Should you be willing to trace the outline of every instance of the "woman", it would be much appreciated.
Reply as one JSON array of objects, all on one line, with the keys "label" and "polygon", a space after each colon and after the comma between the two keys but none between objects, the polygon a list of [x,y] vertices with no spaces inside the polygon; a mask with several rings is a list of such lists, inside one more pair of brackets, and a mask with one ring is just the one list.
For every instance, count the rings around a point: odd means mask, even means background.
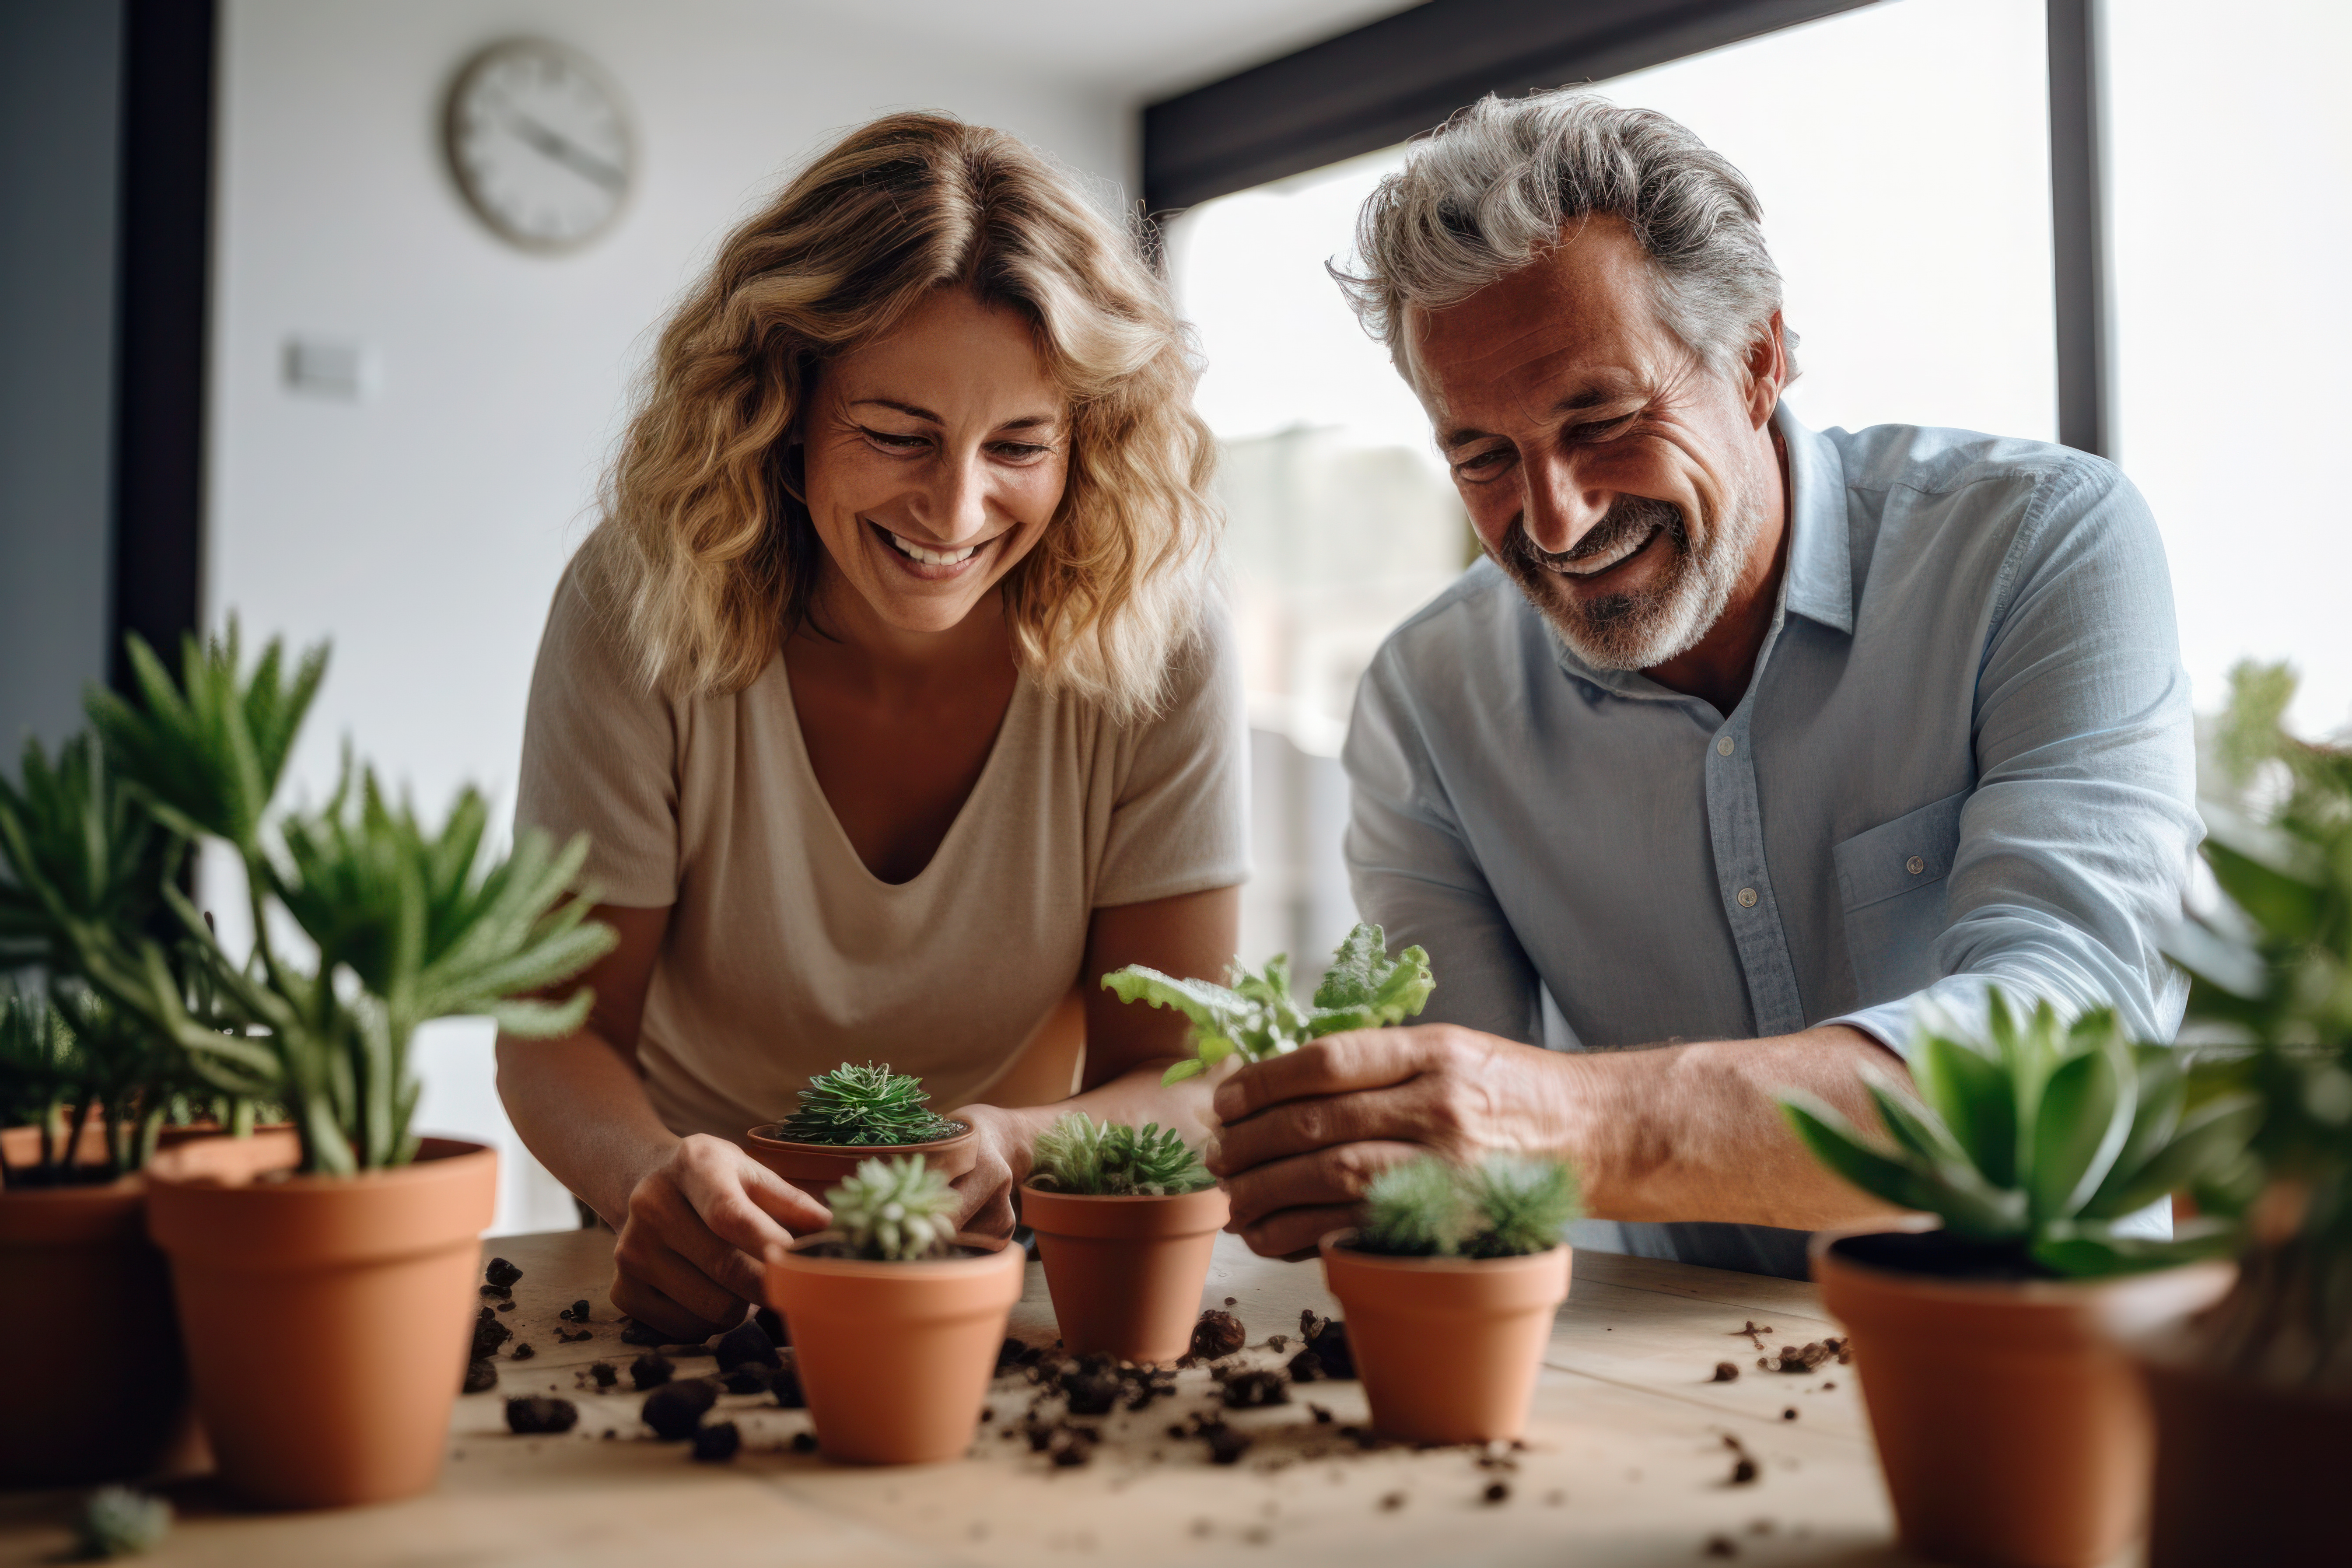
[{"label": "woman", "polygon": [[[1213,975],[1232,954],[1245,857],[1245,735],[1230,632],[1210,590],[1215,514],[1205,491],[1213,447],[1189,400],[1194,371],[1180,323],[1130,241],[1044,160],[1005,134],[911,113],[853,132],[724,242],[711,271],[666,328],[596,528],[558,588],[532,682],[518,818],[594,844],[588,874],[621,942],[589,976],[596,1005],[581,1034],[559,1042],[499,1041],[500,1092],[532,1152],[618,1229],[615,1307],[672,1335],[698,1338],[733,1323],[759,1293],[761,1255],[825,1221],[824,1208],[743,1152],[744,1131],[789,1113],[809,1076],[850,1059],[910,1071],[979,1133],[980,1165],[959,1183],[968,1226],[1003,1234],[1035,1133],[1064,1110],[1181,1126],[1205,1118],[1204,1090],[1162,1090],[1158,1073],[1182,1047],[1181,1019],[1118,1004],[1093,982],[1126,963]],[[1025,1110],[989,1101],[1076,985],[1084,996],[1085,1093]]]}]

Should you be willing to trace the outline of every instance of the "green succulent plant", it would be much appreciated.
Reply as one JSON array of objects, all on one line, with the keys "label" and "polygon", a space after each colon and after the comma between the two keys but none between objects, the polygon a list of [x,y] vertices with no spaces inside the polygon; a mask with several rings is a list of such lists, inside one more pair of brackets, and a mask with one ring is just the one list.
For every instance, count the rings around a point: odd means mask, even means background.
[{"label": "green succulent plant", "polygon": [[2120,1234],[2119,1224],[2172,1193],[2190,1189],[2234,1163],[2258,1114],[2249,1097],[2192,1095],[2186,1054],[2173,1047],[2128,1043],[2112,1009],[2098,1009],[2067,1023],[2046,1000],[2021,1016],[1994,987],[1987,993],[1987,1028],[1973,1039],[1948,1026],[1922,1026],[1910,1060],[1917,1100],[1874,1074],[1865,1085],[1892,1142],[1868,1138],[1828,1105],[1806,1094],[1783,1099],[1783,1110],[1801,1138],[1822,1164],[1860,1189],[1895,1205],[1937,1215],[1955,1237],[2013,1248],[2021,1266],[2054,1276],[2094,1277],[2164,1267],[2228,1252],[2229,1227],[2210,1221],[2184,1224],[2169,1240]]},{"label": "green succulent plant", "polygon": [[1176,1131],[1150,1123],[1139,1129],[1129,1124],[1097,1122],[1081,1110],[1066,1113],[1036,1138],[1029,1183],[1042,1190],[1086,1195],[1176,1195],[1213,1186],[1214,1178]]},{"label": "green succulent plant", "polygon": [[144,1553],[161,1544],[168,1533],[174,1515],[169,1502],[119,1485],[100,1488],[88,1496],[76,1524],[76,1557],[88,1562]]},{"label": "green succulent plant", "polygon": [[1567,1226],[1580,1215],[1580,1191],[1572,1169],[1560,1160],[1497,1152],[1467,1167],[1429,1154],[1385,1169],[1366,1187],[1364,1216],[1353,1244],[1359,1250],[1381,1255],[1412,1257],[1453,1256],[1483,1258],[1532,1255],[1559,1246]]},{"label": "green succulent plant", "polygon": [[1125,1002],[1175,1008],[1192,1020],[1194,1056],[1167,1068],[1162,1084],[1172,1084],[1200,1074],[1230,1056],[1253,1063],[1288,1052],[1326,1035],[1396,1024],[1421,1012],[1434,984],[1425,951],[1415,945],[1391,958],[1381,926],[1360,922],[1341,943],[1308,1005],[1302,1007],[1292,995],[1287,954],[1274,955],[1259,974],[1233,964],[1225,985],[1171,976],[1145,965],[1130,965],[1105,975],[1100,983]]},{"label": "green succulent plant", "polygon": [[835,1226],[854,1256],[875,1261],[909,1261],[943,1255],[955,1240],[951,1219],[959,1201],[945,1174],[919,1155],[864,1159],[855,1173],[824,1194]]},{"label": "green succulent plant", "polygon": [[811,1079],[808,1087],[798,1093],[798,1110],[781,1124],[780,1136],[786,1141],[839,1146],[897,1146],[928,1142],[959,1135],[965,1127],[928,1109],[929,1097],[917,1077],[894,1073],[887,1064],[845,1064]]}]

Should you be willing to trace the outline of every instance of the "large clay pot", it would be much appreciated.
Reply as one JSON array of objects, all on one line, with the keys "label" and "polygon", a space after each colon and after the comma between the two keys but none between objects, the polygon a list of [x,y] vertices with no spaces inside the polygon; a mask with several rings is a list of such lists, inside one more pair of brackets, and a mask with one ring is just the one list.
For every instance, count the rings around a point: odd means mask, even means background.
[{"label": "large clay pot", "polygon": [[1512,1439],[1522,1434],[1556,1310],[1570,1293],[1571,1252],[1565,1245],[1539,1254],[1488,1259],[1387,1257],[1354,1250],[1351,1229],[1325,1236],[1319,1247],[1328,1288],[1343,1307],[1349,1345],[1370,1406],[1372,1426],[1385,1436],[1418,1443],[1455,1444]]},{"label": "large clay pot", "polygon": [[953,1180],[971,1171],[978,1160],[976,1131],[968,1125],[957,1135],[926,1143],[887,1146],[849,1146],[796,1142],[780,1138],[782,1123],[770,1123],[750,1129],[745,1135],[747,1150],[762,1164],[822,1201],[824,1192],[852,1175],[865,1160],[922,1155],[929,1165]]},{"label": "large clay pot", "polygon": [[1217,1235],[1231,1215],[1227,1194],[1218,1187],[1171,1196],[1095,1196],[1045,1191],[1024,1186],[1022,1194],[1022,1219],[1034,1230],[1064,1345],[1071,1353],[1105,1352],[1136,1363],[1171,1363],[1186,1353]]},{"label": "large clay pot", "polygon": [[300,1150],[293,1133],[264,1133],[249,1139],[201,1139],[157,1155],[150,1166],[149,1228],[170,1260],[198,1408],[210,1436],[222,1479],[245,1497],[269,1507],[340,1507],[404,1498],[430,1489],[439,1470],[478,1297],[478,1237],[493,1218],[497,1155],[479,1144],[426,1138],[414,1164],[347,1178],[295,1174]]},{"label": "large clay pot", "polygon": [[2172,1347],[2143,1353],[2140,1365],[2155,1406],[2158,1437],[2147,1568],[2199,1568],[2216,1563],[2260,1563],[2264,1568],[2335,1568],[2346,1561],[2347,1546],[2341,1493],[2347,1458],[2352,1456],[2352,1398],[2263,1384],[2207,1371]]},{"label": "large clay pot", "polygon": [[2229,1289],[2234,1268],[2221,1262],[2098,1280],[1997,1279],[1939,1271],[1964,1247],[1934,1231],[1816,1235],[1811,1260],[1827,1310],[1844,1325],[1904,1544],[1929,1560],[1991,1568],[2092,1568],[2115,1557],[2146,1528],[2155,1434],[2137,1373],[2118,1343],[2207,1306]]},{"label": "large clay pot", "polygon": [[[165,1261],[147,1238],[144,1178],[131,1174],[100,1185],[0,1190],[0,1358],[7,1365],[5,1398],[0,1398],[0,1486],[72,1486],[146,1477],[155,1470],[186,1425],[185,1377]],[[20,1126],[0,1133],[10,1167],[28,1166],[39,1159],[38,1129]],[[85,1132],[81,1163],[102,1164],[98,1135]]]},{"label": "large clay pot", "polygon": [[829,1231],[804,1239],[767,1264],[768,1302],[784,1316],[802,1387],[823,1453],[836,1460],[869,1464],[938,1463],[961,1457],[971,1445],[1012,1307],[1023,1294],[1026,1258],[1022,1249],[1001,1240],[965,1237],[974,1255],[938,1260],[884,1262],[815,1256],[814,1251],[839,1239]]}]

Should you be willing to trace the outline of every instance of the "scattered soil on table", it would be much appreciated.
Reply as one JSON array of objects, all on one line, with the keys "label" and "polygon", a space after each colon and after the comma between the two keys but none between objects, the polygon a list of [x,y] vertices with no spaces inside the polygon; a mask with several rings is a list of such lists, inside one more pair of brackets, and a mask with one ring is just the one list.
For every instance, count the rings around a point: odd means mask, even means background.
[{"label": "scattered soil on table", "polygon": [[496,1306],[495,1310],[501,1313],[509,1312],[515,1310],[516,1304],[510,1298],[499,1301]]},{"label": "scattered soil on table", "polygon": [[592,1319],[590,1302],[585,1299],[581,1299],[558,1313],[560,1319],[584,1324]]},{"label": "scattered soil on table", "polygon": [[749,1319],[716,1340],[712,1349],[719,1373],[730,1373],[744,1365],[756,1364],[774,1368],[782,1364],[774,1343],[756,1321]]},{"label": "scattered soil on table", "polygon": [[517,1435],[560,1434],[572,1430],[578,1421],[578,1408],[569,1400],[540,1396],[508,1399],[504,1415],[509,1430]]},{"label": "scattered soil on table", "polygon": [[774,1308],[762,1306],[755,1310],[753,1318],[774,1345],[781,1347],[791,1344],[787,1322]]},{"label": "scattered soil on table", "polygon": [[1317,1425],[1330,1425],[1334,1419],[1333,1412],[1319,1405],[1310,1403],[1306,1406]]},{"label": "scattered soil on table", "polygon": [[1485,1503],[1491,1505],[1499,1504],[1507,1500],[1512,1493],[1507,1482],[1497,1480],[1489,1484],[1481,1495]]},{"label": "scattered soil on table", "polygon": [[1313,1377],[1301,1375],[1302,1363],[1315,1367],[1315,1376],[1336,1381],[1351,1381],[1357,1376],[1345,1321],[1320,1317],[1304,1309],[1300,1316],[1301,1352],[1291,1359],[1290,1371],[1295,1381],[1312,1381]]},{"label": "scattered soil on table", "polygon": [[1735,1486],[1753,1484],[1759,1478],[1761,1468],[1736,1435],[1726,1434],[1723,1437],[1724,1446],[1734,1455],[1734,1464],[1726,1484]]},{"label": "scattered soil on table", "polygon": [[1045,1352],[1015,1338],[1006,1337],[1000,1347],[995,1366],[995,1376],[1005,1377],[1024,1366],[1034,1366],[1042,1361]]},{"label": "scattered soil on table", "polygon": [[692,1459],[701,1462],[725,1462],[734,1459],[741,1446],[741,1436],[738,1426],[730,1421],[701,1426],[693,1433]]},{"label": "scattered soil on table", "polygon": [[1378,1505],[1382,1511],[1394,1511],[1402,1509],[1407,1501],[1406,1494],[1401,1491],[1390,1491],[1380,1498]]},{"label": "scattered soil on table", "polygon": [[795,1367],[787,1366],[778,1369],[771,1375],[769,1388],[777,1406],[788,1409],[805,1409],[805,1396]]},{"label": "scattered soil on table", "polygon": [[1769,1354],[1759,1359],[1759,1369],[1794,1374],[1807,1373],[1832,1361],[1839,1364],[1847,1364],[1851,1359],[1851,1350],[1847,1340],[1832,1336],[1801,1346],[1783,1345],[1776,1356]]},{"label": "scattered soil on table", "polygon": [[489,1307],[481,1308],[475,1322],[469,1360],[481,1360],[495,1354],[499,1347],[513,1338],[512,1331],[497,1318]]},{"label": "scattered soil on table", "polygon": [[664,1356],[651,1352],[639,1355],[632,1363],[629,1370],[634,1387],[640,1392],[670,1383],[675,1372],[675,1365]]},{"label": "scattered soil on table", "polygon": [[485,1270],[485,1281],[490,1287],[501,1289],[509,1289],[523,1277],[523,1271],[506,1258],[495,1257],[488,1261]]},{"label": "scattered soil on table", "polygon": [[1784,1408],[1782,1415],[1783,1421],[1796,1421],[1799,1417],[1799,1411],[1794,1407]]},{"label": "scattered soil on table", "polygon": [[1728,1383],[1737,1381],[1740,1374],[1738,1367],[1731,1362],[1725,1361],[1717,1363],[1710,1381],[1716,1383]]},{"label": "scattered soil on table", "polygon": [[803,1454],[813,1452],[817,1448],[817,1440],[811,1432],[803,1431],[794,1434],[790,1442],[792,1452]]},{"label": "scattered soil on table", "polygon": [[755,1394],[768,1392],[775,1370],[754,1362],[739,1366],[721,1374],[722,1385],[727,1393],[733,1394]]},{"label": "scattered soil on table", "polygon": [[597,1388],[603,1390],[612,1388],[617,1382],[619,1373],[613,1363],[599,1361],[591,1364],[588,1370]]},{"label": "scattered soil on table", "polygon": [[588,1342],[594,1337],[593,1331],[583,1329],[575,1332],[562,1330],[557,1331],[557,1337],[560,1342],[569,1343]]},{"label": "scattered soil on table", "polygon": [[462,1392],[468,1394],[487,1392],[498,1386],[499,1375],[493,1361],[478,1357],[469,1360],[461,1386]]},{"label": "scattered soil on table", "polygon": [[517,1344],[509,1353],[510,1359],[517,1361],[531,1359],[536,1353],[532,1345],[526,1342]]},{"label": "scattered soil on table", "polygon": [[1212,1376],[1219,1385],[1222,1404],[1228,1409],[1244,1409],[1289,1404],[1289,1382],[1285,1373],[1276,1370],[1235,1369],[1218,1367],[1212,1370]]},{"label": "scattered soil on table", "polygon": [[646,1396],[640,1417],[664,1441],[684,1440],[693,1435],[702,1417],[715,1404],[719,1390],[715,1383],[707,1379],[692,1379],[664,1383]]},{"label": "scattered soil on table", "polygon": [[625,1325],[620,1337],[625,1344],[669,1351],[679,1355],[696,1355],[710,1353],[708,1341],[680,1341],[647,1324],[633,1321]]},{"label": "scattered soil on table", "polygon": [[1727,1535],[1717,1534],[1708,1538],[1703,1549],[1703,1554],[1709,1557],[1723,1558],[1738,1557],[1739,1550],[1737,1542]]},{"label": "scattered soil on table", "polygon": [[1214,1361],[1239,1352],[1245,1346],[1247,1337],[1244,1326],[1229,1311],[1213,1309],[1203,1311],[1196,1322],[1186,1355],[1180,1359],[1179,1365],[1184,1366],[1203,1361]]},{"label": "scattered soil on table", "polygon": [[1727,1337],[1748,1337],[1755,1349],[1760,1352],[1766,1348],[1761,1336],[1775,1331],[1770,1325],[1758,1326],[1752,1319],[1746,1321],[1740,1329],[1730,1331]]}]

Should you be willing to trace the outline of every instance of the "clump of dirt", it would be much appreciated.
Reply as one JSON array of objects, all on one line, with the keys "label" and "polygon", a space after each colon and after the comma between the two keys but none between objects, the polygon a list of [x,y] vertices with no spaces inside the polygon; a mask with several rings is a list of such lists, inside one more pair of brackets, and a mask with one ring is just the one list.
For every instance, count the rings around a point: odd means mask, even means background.
[{"label": "clump of dirt", "polygon": [[791,1341],[786,1321],[774,1308],[762,1306],[755,1310],[752,1320],[759,1324],[772,1344],[780,1347],[791,1345]]},{"label": "clump of dirt", "polygon": [[1731,1536],[1718,1533],[1708,1538],[1703,1549],[1703,1555],[1717,1558],[1732,1558],[1738,1556],[1738,1545]]},{"label": "clump of dirt", "polygon": [[740,1450],[741,1443],[740,1431],[731,1420],[702,1426],[693,1432],[692,1459],[700,1462],[724,1462],[732,1460]]},{"label": "clump of dirt", "polygon": [[788,1409],[805,1409],[805,1397],[795,1366],[783,1366],[771,1374],[769,1387],[776,1406]]},{"label": "clump of dirt", "polygon": [[674,1351],[680,1354],[709,1354],[708,1341],[678,1340],[646,1323],[632,1321],[624,1327],[620,1336],[624,1343],[636,1346]]},{"label": "clump of dirt", "polygon": [[502,1258],[493,1258],[485,1268],[485,1283],[479,1289],[484,1297],[510,1298],[512,1286],[522,1278],[522,1270]]},{"label": "clump of dirt", "polygon": [[631,1364],[630,1374],[635,1388],[643,1391],[670,1383],[675,1372],[674,1363],[656,1352],[639,1355]]},{"label": "clump of dirt", "polygon": [[693,1435],[702,1417],[715,1404],[719,1391],[717,1384],[707,1378],[666,1382],[647,1395],[641,1411],[641,1418],[664,1441],[684,1440]]},{"label": "clump of dirt", "polygon": [[1318,1425],[1330,1425],[1335,1418],[1332,1411],[1319,1405],[1309,1403],[1307,1406],[1315,1423]]},{"label": "clump of dirt", "polygon": [[774,1344],[756,1320],[748,1320],[717,1339],[711,1349],[721,1373],[732,1372],[740,1367],[755,1364],[771,1368],[780,1367],[782,1363]]},{"label": "clump of dirt", "polygon": [[1310,1310],[1302,1310],[1300,1317],[1301,1350],[1289,1360],[1288,1369],[1292,1381],[1304,1383],[1323,1379],[1343,1381],[1353,1380],[1357,1374],[1344,1321],[1318,1317]]},{"label": "clump of dirt", "polygon": [[510,1359],[517,1361],[531,1359],[535,1354],[535,1349],[527,1341],[517,1344],[509,1353]]},{"label": "clump of dirt", "polygon": [[1736,1381],[1740,1374],[1738,1367],[1731,1362],[1725,1361],[1717,1363],[1710,1381],[1717,1383],[1728,1383]]},{"label": "clump of dirt", "polygon": [[1784,1408],[1782,1415],[1783,1421],[1796,1421],[1799,1417],[1799,1411],[1794,1407]]},{"label": "clump of dirt", "polygon": [[618,1379],[618,1372],[613,1363],[599,1361],[591,1364],[588,1370],[598,1390],[609,1389],[616,1384]]},{"label": "clump of dirt", "polygon": [[1759,1369],[1794,1374],[1807,1373],[1833,1361],[1838,1364],[1847,1364],[1851,1359],[1850,1345],[1846,1340],[1833,1336],[1801,1346],[1783,1345],[1776,1356],[1769,1354],[1758,1360]]},{"label": "clump of dirt", "polygon": [[519,1435],[558,1434],[570,1431],[577,1422],[579,1414],[575,1405],[568,1400],[541,1396],[509,1398],[505,1407],[505,1416],[509,1431]]},{"label": "clump of dirt", "polygon": [[1053,1417],[1033,1409],[1024,1416],[1017,1429],[1027,1440],[1032,1452],[1044,1453],[1056,1468],[1075,1468],[1088,1464],[1102,1437],[1098,1427],[1072,1420],[1067,1414]]},{"label": "clump of dirt", "polygon": [[517,1305],[510,1298],[499,1301],[495,1309],[499,1313],[512,1312]]},{"label": "clump of dirt", "polygon": [[792,1452],[803,1454],[813,1452],[817,1448],[817,1441],[813,1433],[803,1431],[793,1435],[790,1442]]},{"label": "clump of dirt", "polygon": [[594,1334],[590,1331],[583,1329],[576,1331],[558,1330],[556,1336],[559,1342],[564,1343],[583,1342],[593,1339]]},{"label": "clump of dirt", "polygon": [[768,1392],[775,1370],[756,1363],[747,1363],[721,1374],[721,1384],[727,1393],[733,1394],[754,1394]]},{"label": "clump of dirt", "polygon": [[1289,1381],[1279,1370],[1236,1369],[1218,1367],[1212,1370],[1212,1376],[1220,1386],[1221,1401],[1226,1409],[1242,1409],[1286,1405],[1289,1401]]},{"label": "clump of dirt", "polygon": [[1202,1361],[1214,1361],[1239,1352],[1246,1343],[1246,1330],[1231,1311],[1213,1309],[1202,1311],[1195,1325],[1187,1354],[1180,1360],[1179,1365],[1190,1365]]},{"label": "clump of dirt", "polygon": [[995,1376],[1007,1376],[1022,1367],[1038,1365],[1045,1352],[1015,1338],[1006,1337],[1001,1345],[995,1365]]},{"label": "clump of dirt", "polygon": [[1166,1430],[1169,1436],[1177,1440],[1200,1439],[1207,1443],[1211,1463],[1220,1465],[1235,1464],[1253,1444],[1250,1436],[1227,1426],[1221,1415],[1212,1411],[1193,1411],[1181,1421],[1171,1424]]},{"label": "clump of dirt", "polygon": [[488,1307],[481,1308],[475,1323],[469,1360],[481,1360],[495,1354],[499,1347],[513,1337],[512,1331],[500,1321]]},{"label": "clump of dirt", "polygon": [[1482,1500],[1488,1505],[1499,1504],[1507,1500],[1512,1493],[1507,1482],[1497,1480],[1489,1484],[1482,1493]]},{"label": "clump of dirt", "polygon": [[478,1357],[469,1360],[461,1385],[463,1393],[470,1394],[489,1391],[497,1386],[499,1376],[494,1362],[487,1358]]},{"label": "clump of dirt", "polygon": [[1727,1337],[1748,1337],[1756,1350],[1761,1352],[1766,1347],[1761,1336],[1775,1331],[1770,1325],[1759,1327],[1752,1319],[1745,1321],[1740,1329],[1730,1331]]},{"label": "clump of dirt", "polygon": [[1734,1464],[1726,1484],[1732,1486],[1741,1486],[1754,1483],[1759,1477],[1760,1468],[1753,1457],[1736,1435],[1726,1434],[1723,1438],[1724,1445],[1734,1455]]},{"label": "clump of dirt", "polygon": [[584,1324],[590,1321],[590,1302],[585,1299],[581,1299],[557,1313],[560,1319]]},{"label": "clump of dirt", "polygon": [[1382,1495],[1379,1500],[1379,1507],[1383,1511],[1395,1511],[1402,1509],[1405,1504],[1407,1500],[1404,1492],[1392,1490]]}]

